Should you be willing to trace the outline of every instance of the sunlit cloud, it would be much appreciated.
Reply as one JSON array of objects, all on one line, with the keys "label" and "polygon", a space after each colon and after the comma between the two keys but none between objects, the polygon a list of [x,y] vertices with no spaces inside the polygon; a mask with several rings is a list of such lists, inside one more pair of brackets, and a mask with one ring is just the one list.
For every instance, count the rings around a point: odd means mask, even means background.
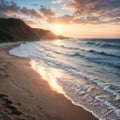
[{"label": "sunlit cloud", "polygon": [[59,4],[64,2],[64,0],[55,0],[57,1],[52,1],[53,4]]},{"label": "sunlit cloud", "polygon": [[73,10],[72,11],[77,9],[72,5],[70,4],[64,4],[63,7],[63,9],[69,10]]},{"label": "sunlit cloud", "polygon": [[61,23],[65,23],[86,24],[101,24],[105,23],[120,24],[120,0],[81,0],[68,0],[66,1],[62,0],[57,0],[52,2],[55,3],[65,3],[61,5],[61,10],[65,9],[69,11],[74,11],[72,14],[68,13],[67,13],[63,15],[55,11],[51,8],[50,7],[40,6],[39,11],[31,8],[23,7],[18,6],[15,2],[10,2],[3,0],[1,0],[0,3],[0,16],[3,17],[20,17],[24,18],[27,17],[31,17],[32,20],[33,18],[40,19],[44,19],[45,16],[47,21],[50,23],[55,22]]},{"label": "sunlit cloud", "polygon": [[48,21],[50,23],[58,23],[67,24],[71,23],[73,16],[69,15],[63,15],[65,16],[61,16],[56,18],[49,18]]},{"label": "sunlit cloud", "polygon": [[[64,4],[63,8],[69,10],[75,10],[75,13],[73,15],[73,22],[75,23],[79,23],[83,22],[88,23],[99,23],[97,24],[102,23],[120,23],[119,19],[120,17],[120,0],[71,0],[71,2],[67,4]],[[79,19],[76,19],[76,17],[78,17],[79,15]]]}]

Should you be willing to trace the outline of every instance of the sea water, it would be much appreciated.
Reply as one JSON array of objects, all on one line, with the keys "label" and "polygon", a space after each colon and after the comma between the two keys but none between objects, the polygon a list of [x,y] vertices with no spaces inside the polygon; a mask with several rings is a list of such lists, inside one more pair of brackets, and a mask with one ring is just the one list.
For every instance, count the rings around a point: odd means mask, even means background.
[{"label": "sea water", "polygon": [[53,40],[34,42],[27,42],[19,46],[14,48],[9,51],[10,54],[22,57],[28,58],[32,61],[30,63],[32,68],[38,72],[49,84],[53,90],[63,94],[68,98],[75,104],[83,107],[87,110],[91,112],[97,117],[101,120],[120,120],[120,40],[112,39],[68,39],[64,40]]}]

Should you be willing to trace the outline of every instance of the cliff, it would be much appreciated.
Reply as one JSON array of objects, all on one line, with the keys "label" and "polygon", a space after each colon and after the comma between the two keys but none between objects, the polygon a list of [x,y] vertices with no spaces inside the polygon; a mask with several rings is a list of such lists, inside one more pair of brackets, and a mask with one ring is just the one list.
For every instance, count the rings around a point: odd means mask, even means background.
[{"label": "cliff", "polygon": [[0,18],[0,42],[10,42],[25,41],[34,41],[44,39],[56,39],[60,38],[60,36],[56,36],[54,33],[49,30],[40,29],[34,28],[32,28],[23,22],[22,20],[14,18]]}]

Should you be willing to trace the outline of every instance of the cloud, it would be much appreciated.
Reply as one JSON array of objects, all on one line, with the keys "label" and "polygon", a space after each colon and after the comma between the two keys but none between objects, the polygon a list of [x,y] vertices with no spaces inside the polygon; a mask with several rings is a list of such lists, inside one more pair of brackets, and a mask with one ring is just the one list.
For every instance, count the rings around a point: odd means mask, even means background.
[{"label": "cloud", "polygon": [[[69,23],[82,24],[86,23],[91,24],[98,24],[107,23],[116,24],[120,24],[120,0],[65,0],[55,0],[51,3],[58,4],[63,3],[59,6],[61,6],[61,10],[59,10],[64,12],[63,14],[59,14],[49,7],[40,6],[40,7],[39,11],[38,11],[34,9],[30,9],[26,7],[22,7],[18,6],[15,2],[9,2],[4,0],[0,0],[0,17],[11,17],[24,18],[24,20],[33,20],[33,21],[38,19],[41,20],[45,20],[50,23],[63,23],[67,24]],[[38,4],[34,4],[35,6]],[[56,6],[58,6],[57,4]],[[30,18],[32,19],[29,19]]]},{"label": "cloud", "polygon": [[14,11],[18,12],[20,8],[20,7],[17,6],[16,3],[12,2],[9,2],[2,0],[0,2],[0,12],[8,12],[9,11],[14,12]]},{"label": "cloud", "polygon": [[57,14],[53,11],[52,10],[51,8],[47,8],[43,6],[41,6],[40,10],[39,8],[40,12],[44,15],[42,16],[50,17],[51,16],[52,17],[56,15]]},{"label": "cloud", "polygon": [[57,0],[52,2],[54,4],[59,4],[64,2],[64,0]]},{"label": "cloud", "polygon": [[25,7],[24,7],[21,9],[20,10],[21,13],[26,15],[29,16],[37,18],[41,18],[41,15],[37,12],[35,12],[37,11],[33,9],[29,9]]},{"label": "cloud", "polygon": [[18,6],[15,2],[12,1],[10,2],[3,0],[1,0],[0,3],[0,17],[14,17],[18,16],[18,17],[22,16],[26,17],[24,16],[28,17],[37,18],[41,18],[41,16],[37,11],[33,9],[29,9],[25,7],[22,7],[22,8]]},{"label": "cloud", "polygon": [[73,16],[69,15],[63,15],[65,16],[61,16],[56,18],[48,18],[48,22],[51,23],[61,23],[66,24],[71,23],[72,20],[73,22]]},{"label": "cloud", "polygon": [[64,4],[63,7],[63,9],[70,10],[76,10],[76,8],[71,4]]},{"label": "cloud", "polygon": [[76,12],[73,15],[73,19],[72,19],[73,21],[71,22],[79,23],[83,22],[88,23],[120,23],[119,21],[120,15],[120,0],[70,0],[72,1],[63,5],[63,8],[70,11],[73,10]]}]

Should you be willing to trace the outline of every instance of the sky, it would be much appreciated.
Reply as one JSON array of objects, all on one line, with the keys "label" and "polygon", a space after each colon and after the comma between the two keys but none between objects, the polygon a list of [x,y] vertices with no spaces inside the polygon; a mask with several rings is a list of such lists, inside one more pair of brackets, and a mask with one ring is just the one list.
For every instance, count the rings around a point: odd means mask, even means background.
[{"label": "sky", "polygon": [[67,37],[88,38],[120,38],[120,0],[0,0],[0,17],[5,18],[13,17],[14,18],[18,18],[22,19],[25,23],[34,28],[39,28],[48,29],[52,31],[56,34],[59,35],[63,35]]}]

